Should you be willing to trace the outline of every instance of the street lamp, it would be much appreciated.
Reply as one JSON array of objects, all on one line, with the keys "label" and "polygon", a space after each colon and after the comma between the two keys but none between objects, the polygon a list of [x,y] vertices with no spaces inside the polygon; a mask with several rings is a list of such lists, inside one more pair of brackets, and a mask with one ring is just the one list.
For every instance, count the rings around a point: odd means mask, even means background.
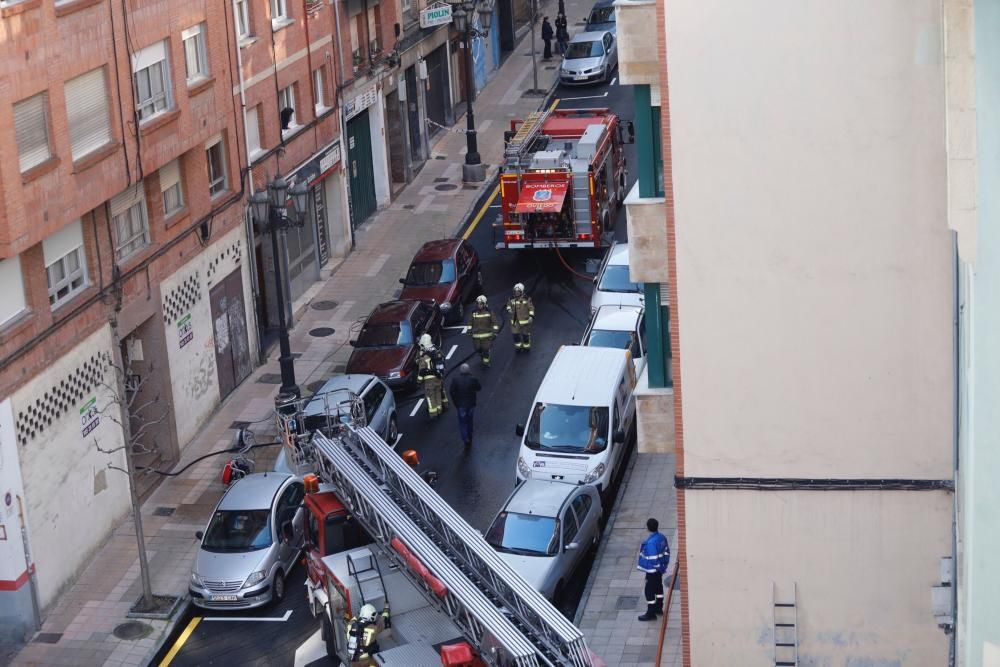
[{"label": "street lamp", "polygon": [[[448,0],[453,9],[452,18],[458,32],[463,33],[466,50],[465,67],[467,119],[467,150],[463,167],[463,181],[468,182],[482,182],[485,178],[485,168],[482,164],[478,150],[477,139],[472,103],[472,92],[474,88],[473,73],[472,38],[484,38],[488,36],[492,20],[494,0],[482,0],[478,3],[461,0]],[[472,26],[474,13],[479,13],[481,29],[477,29]]]},{"label": "street lamp", "polygon": [[279,232],[284,235],[291,226],[300,227],[304,225],[308,202],[309,192],[306,185],[300,182],[290,188],[286,180],[279,174],[267,187],[267,191],[259,190],[250,197],[251,214],[256,224],[270,233],[274,271],[278,317],[280,355],[279,360],[281,379],[278,400],[286,400],[290,397],[300,397],[300,390],[296,383],[293,360],[291,352],[286,318],[284,285],[281,276],[281,267],[278,237]]}]

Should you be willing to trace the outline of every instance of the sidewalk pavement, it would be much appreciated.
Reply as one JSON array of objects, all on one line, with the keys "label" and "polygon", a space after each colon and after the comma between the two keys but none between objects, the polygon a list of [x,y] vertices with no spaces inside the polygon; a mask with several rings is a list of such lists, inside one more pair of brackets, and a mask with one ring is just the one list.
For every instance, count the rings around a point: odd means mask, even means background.
[{"label": "sidewalk pavement", "polygon": [[[651,666],[656,663],[661,622],[638,622],[638,615],[645,612],[644,573],[636,569],[638,548],[649,533],[645,523],[650,516],[656,518],[670,545],[672,562],[676,557],[677,515],[675,490],[673,486],[675,463],[673,454],[637,454],[633,458],[623,483],[615,509],[610,519],[575,620],[586,636],[589,647],[610,666],[628,667]],[[680,591],[676,586],[666,616],[668,622],[661,654],[661,666],[678,667],[681,663]]]},{"label": "sidewalk pavement", "polygon": [[[520,94],[531,85],[531,60],[522,41],[475,101],[479,151],[488,169],[488,180],[480,185],[462,185],[462,164],[466,144],[463,132],[445,132],[434,143],[431,159],[390,205],[356,230],[356,249],[298,303],[291,350],[301,354],[295,361],[298,382],[307,396],[313,384],[344,368],[350,351],[351,326],[377,303],[392,299],[399,290],[398,282],[417,248],[427,240],[451,236],[458,230],[495,173],[503,152],[503,131],[511,120],[536,109],[542,100]],[[180,612],[170,621],[144,620],[150,629],[142,639],[124,640],[115,636],[114,628],[127,621],[127,610],[141,595],[135,534],[130,516],[118,526],[85,570],[46,613],[41,631],[13,657],[12,665],[147,665],[170,635]],[[141,506],[154,593],[185,596],[197,543],[193,533],[203,528],[224,489],[219,479],[225,456],[218,456],[196,463],[181,475],[166,478]],[[277,351],[268,362],[254,371],[223,403],[197,436],[184,450],[175,471],[207,453],[229,448],[235,435],[234,422],[250,423],[259,442],[270,441],[273,401],[278,385]],[[539,85],[546,89],[554,84],[557,68],[539,59]],[[566,0],[567,14],[580,17],[589,7],[590,0]],[[265,448],[256,460],[258,470],[267,469],[276,452]],[[334,300],[338,305],[332,310],[315,310],[310,303]],[[319,327],[334,328],[333,335],[315,338],[308,332]]]}]

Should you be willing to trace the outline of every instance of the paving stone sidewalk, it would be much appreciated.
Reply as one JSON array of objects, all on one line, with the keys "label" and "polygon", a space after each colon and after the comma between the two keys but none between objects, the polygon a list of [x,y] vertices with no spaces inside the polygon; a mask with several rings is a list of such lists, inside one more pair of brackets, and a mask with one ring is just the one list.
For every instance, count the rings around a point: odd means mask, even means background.
[{"label": "paving stone sidewalk", "polygon": [[[465,151],[465,135],[456,131],[445,132],[434,140],[431,158],[392,203],[356,230],[356,248],[295,304],[296,320],[291,336],[298,382],[306,394],[310,386],[343,367],[350,352],[351,327],[377,303],[393,298],[413,252],[426,240],[454,235],[488,185],[503,152],[503,131],[512,119],[534,110],[542,100],[520,95],[531,83],[531,58],[523,39],[475,101],[479,151],[489,168],[487,182],[478,186],[463,186],[461,165]],[[122,522],[76,580],[46,612],[42,630],[15,655],[0,653],[0,661],[9,660],[14,665],[147,665],[172,632],[174,621],[146,621],[150,632],[140,639],[124,640],[113,635],[114,628],[127,621],[127,611],[140,595],[135,535],[130,518]],[[224,490],[218,478],[225,457],[218,456],[199,461],[176,477],[167,477],[141,506],[154,593],[185,596],[196,545],[194,531],[201,529]],[[232,393],[184,451],[175,471],[208,453],[229,448],[235,435],[234,422],[249,423],[260,443],[271,439],[273,398],[278,385],[272,382],[279,372],[275,349],[269,362],[260,367]],[[539,59],[539,85],[549,90],[558,71]],[[589,0],[566,0],[567,15],[582,16],[589,7]],[[258,470],[269,467],[277,451],[264,449],[257,457]],[[325,337],[310,336],[310,329],[332,327],[335,333]],[[310,307],[321,300],[338,304],[330,311]],[[464,118],[459,118],[454,129],[464,128]]]}]

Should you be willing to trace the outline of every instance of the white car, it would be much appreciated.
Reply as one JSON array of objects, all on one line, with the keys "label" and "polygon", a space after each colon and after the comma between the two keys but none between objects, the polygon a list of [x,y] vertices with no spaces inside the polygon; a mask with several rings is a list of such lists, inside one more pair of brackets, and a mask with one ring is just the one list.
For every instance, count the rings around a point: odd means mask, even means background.
[{"label": "white car", "polygon": [[630,351],[637,377],[641,374],[646,364],[646,336],[644,308],[636,306],[605,305],[600,307],[593,316],[580,344],[584,346],[625,349]]},{"label": "white car", "polygon": [[597,275],[594,280],[595,288],[591,301],[591,316],[603,305],[621,305],[644,306],[643,284],[632,282],[629,273],[629,247],[627,243],[615,243],[610,249],[604,259]]}]

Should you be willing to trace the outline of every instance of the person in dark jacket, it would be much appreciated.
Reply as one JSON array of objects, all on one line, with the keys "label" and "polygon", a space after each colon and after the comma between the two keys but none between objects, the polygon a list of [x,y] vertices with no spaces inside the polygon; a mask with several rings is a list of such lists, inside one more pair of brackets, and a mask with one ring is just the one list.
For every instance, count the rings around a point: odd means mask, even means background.
[{"label": "person in dark jacket", "polygon": [[549,21],[547,15],[543,20],[541,28],[541,37],[544,43],[544,49],[543,60],[550,60],[552,56],[551,44],[555,34],[552,25]]},{"label": "person in dark jacket", "polygon": [[472,375],[468,363],[463,363],[460,367],[460,374],[451,381],[450,388],[451,398],[456,408],[460,433],[466,448],[472,445],[474,411],[476,404],[476,395],[481,389],[481,385],[478,379]]},{"label": "person in dark jacket", "polygon": [[565,55],[568,45],[569,40],[568,27],[568,22],[566,16],[561,13],[557,15],[555,22],[555,37],[557,46],[557,50],[560,55]]},{"label": "person in dark jacket", "polygon": [[638,621],[648,621],[655,620],[658,614],[663,614],[664,597],[663,576],[667,570],[670,559],[669,545],[666,537],[658,531],[658,521],[654,518],[649,518],[646,524],[650,534],[640,547],[637,563],[637,568],[645,573],[645,596],[647,604],[647,609],[645,613],[638,617]]}]

